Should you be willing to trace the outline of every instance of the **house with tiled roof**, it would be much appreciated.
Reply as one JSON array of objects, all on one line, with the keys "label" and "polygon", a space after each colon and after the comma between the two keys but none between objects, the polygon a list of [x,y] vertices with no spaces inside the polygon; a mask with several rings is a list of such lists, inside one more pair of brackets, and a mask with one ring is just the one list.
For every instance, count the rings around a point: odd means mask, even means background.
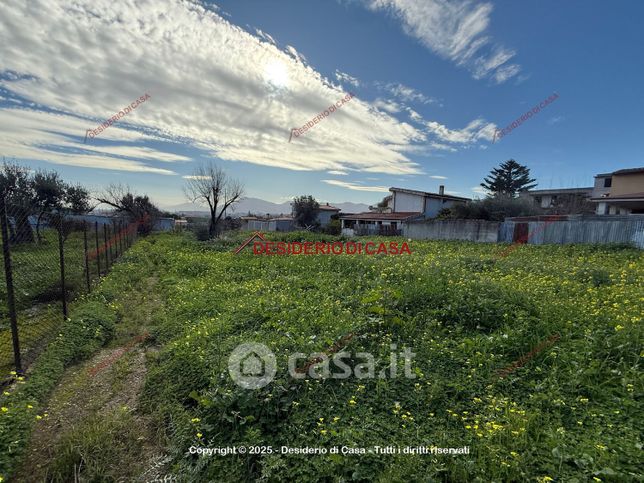
[{"label": "house with tiled roof", "polygon": [[381,203],[368,212],[339,215],[342,223],[343,232],[347,234],[372,234],[395,235],[400,234],[402,223],[426,219],[435,218],[442,209],[469,202],[470,198],[455,196],[446,194],[442,184],[438,193],[434,193],[395,187],[390,188],[391,195],[386,196]]}]

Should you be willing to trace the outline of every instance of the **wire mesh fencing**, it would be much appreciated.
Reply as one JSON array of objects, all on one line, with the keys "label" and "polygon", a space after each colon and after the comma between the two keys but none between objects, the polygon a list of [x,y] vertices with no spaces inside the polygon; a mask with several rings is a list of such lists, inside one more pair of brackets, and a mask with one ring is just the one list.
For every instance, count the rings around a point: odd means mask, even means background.
[{"label": "wire mesh fencing", "polygon": [[68,303],[80,294],[90,292],[101,278],[136,239],[139,223],[122,217],[83,215],[74,215],[57,211],[38,212],[30,207],[20,206],[0,198],[0,225],[2,249],[0,283],[0,383],[4,382],[11,372],[23,373],[58,332],[59,327],[68,315]]}]

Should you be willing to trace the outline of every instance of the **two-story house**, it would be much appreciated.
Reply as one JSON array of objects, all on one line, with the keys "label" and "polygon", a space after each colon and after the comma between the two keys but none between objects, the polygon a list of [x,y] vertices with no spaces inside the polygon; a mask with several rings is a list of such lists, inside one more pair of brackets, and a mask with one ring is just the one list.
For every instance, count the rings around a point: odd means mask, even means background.
[{"label": "two-story house", "polygon": [[444,186],[440,185],[438,193],[434,193],[393,187],[389,189],[391,195],[387,196],[373,211],[354,214],[341,215],[342,228],[353,231],[359,234],[399,234],[402,223],[422,219],[435,218],[443,208],[449,208],[457,204],[464,204],[472,199],[445,194]]},{"label": "two-story house", "polygon": [[644,214],[644,167],[639,168],[624,169],[609,173],[599,174],[595,176],[595,183],[592,195],[591,201],[597,204],[596,214],[605,215]]}]

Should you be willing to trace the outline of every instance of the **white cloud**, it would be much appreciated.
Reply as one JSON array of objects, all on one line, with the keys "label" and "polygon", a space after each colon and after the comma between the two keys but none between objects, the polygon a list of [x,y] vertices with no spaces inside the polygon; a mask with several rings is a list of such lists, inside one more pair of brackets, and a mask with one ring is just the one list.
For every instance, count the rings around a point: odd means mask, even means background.
[{"label": "white cloud", "polygon": [[182,176],[183,179],[196,180],[210,179],[209,178],[209,176],[190,175],[186,175]]},{"label": "white cloud", "polygon": [[397,103],[393,101],[380,99],[376,99],[376,100],[372,102],[372,105],[377,108],[388,112],[394,114],[400,112],[401,108]]},{"label": "white cloud", "polygon": [[350,182],[346,182],[338,180],[331,180],[323,179],[322,182],[332,185],[342,187],[348,189],[357,191],[380,192],[389,192],[389,188],[384,186],[365,186]]},{"label": "white cloud", "polygon": [[492,77],[498,84],[518,74],[520,67],[516,65],[505,65],[515,56],[514,52],[494,43],[487,34],[490,22],[490,16],[493,8],[490,2],[479,3],[466,0],[365,0],[370,9],[386,11],[399,20],[407,34],[418,39],[423,45],[440,56],[468,69],[475,78]]},{"label": "white cloud", "polygon": [[383,83],[377,82],[376,84],[379,88],[388,92],[395,97],[404,102],[418,102],[423,104],[438,103],[436,99],[429,97],[422,93],[408,86],[398,83]]},{"label": "white cloud", "polygon": [[[2,154],[13,157],[44,160],[71,165],[170,174],[171,170],[150,165],[151,161],[186,162],[186,158],[156,149],[128,146],[131,142],[161,139],[192,144],[214,158],[298,170],[348,169],[395,174],[419,174],[419,166],[408,157],[425,135],[421,130],[375,109],[357,96],[292,143],[287,142],[290,128],[303,124],[345,95],[307,64],[305,59],[292,45],[280,50],[268,33],[252,35],[199,4],[169,0],[142,0],[135,2],[115,2],[111,0],[32,0],[28,2],[1,2],[0,7],[0,72],[13,71],[20,75],[0,79],[0,87],[9,90],[9,97],[22,96],[46,113],[25,119],[26,111],[19,113],[23,128],[18,139],[5,135],[17,110],[1,108],[3,134],[0,138]],[[126,122],[111,127],[99,135],[111,147],[81,143],[86,130],[146,92],[152,97],[128,115]],[[53,125],[49,108],[59,112]]]},{"label": "white cloud", "polygon": [[345,82],[355,87],[359,87],[360,86],[360,82],[357,78],[350,75],[346,73],[344,73],[336,69],[335,73],[335,77],[341,82]]},{"label": "white cloud", "polygon": [[447,177],[443,176],[436,175],[432,175],[431,177],[430,175],[430,178],[435,179],[444,180],[448,179]]},{"label": "white cloud", "polygon": [[564,116],[556,116],[551,118],[546,122],[550,125],[553,125],[561,122],[566,119],[565,118]]},{"label": "white cloud", "polygon": [[407,111],[409,114],[410,119],[417,122],[421,122],[423,119],[421,115],[412,109],[411,108],[407,108]]},{"label": "white cloud", "polygon": [[[143,161],[188,162],[189,158],[156,150],[148,147],[125,145],[99,145],[95,140],[87,139],[87,145],[83,143],[87,122],[74,117],[61,114],[12,107],[0,109],[0,123],[3,132],[0,138],[0,153],[5,156],[23,159],[40,159],[56,164],[90,168],[170,175],[175,174],[172,170],[150,166]],[[102,132],[101,137],[106,141],[118,140],[127,142],[156,139],[134,131],[124,129],[117,124]]]},{"label": "white cloud", "polygon": [[496,125],[492,123],[488,123],[481,119],[475,119],[468,124],[465,128],[458,130],[453,130],[435,121],[430,121],[426,123],[428,130],[437,137],[440,141],[452,143],[468,144],[472,144],[481,139],[488,140],[492,139]]},{"label": "white cloud", "polygon": [[326,173],[333,175],[342,175],[340,176],[348,175],[348,172],[340,170],[330,170]]},{"label": "white cloud", "polygon": [[484,187],[478,186],[476,186],[471,188],[472,193],[476,196],[486,196],[488,195],[488,191],[483,188]]}]

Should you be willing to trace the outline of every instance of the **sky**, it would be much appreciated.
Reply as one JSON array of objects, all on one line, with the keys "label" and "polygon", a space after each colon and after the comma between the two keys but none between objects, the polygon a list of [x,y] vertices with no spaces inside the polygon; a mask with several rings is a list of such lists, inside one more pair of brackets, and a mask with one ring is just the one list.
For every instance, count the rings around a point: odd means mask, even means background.
[{"label": "sky", "polygon": [[[595,174],[644,165],[643,147],[644,1],[589,1],[331,0],[228,0],[200,2],[173,0],[22,0],[0,3],[0,156],[34,169],[56,169],[67,182],[80,182],[96,192],[111,183],[125,184],[167,208],[187,201],[182,188],[197,165],[213,161],[245,184],[245,195],[279,203],[309,193],[321,201],[376,203],[392,186],[436,192],[441,184],[448,193],[472,198],[485,195],[479,185],[492,168],[510,158],[528,166],[540,189],[591,186]],[[556,92],[558,98],[500,139],[494,135]],[[327,109],[328,113],[308,131],[291,133]],[[100,133],[91,132],[120,111],[125,115]],[[149,98],[125,114],[125,108],[147,94]]]}]

